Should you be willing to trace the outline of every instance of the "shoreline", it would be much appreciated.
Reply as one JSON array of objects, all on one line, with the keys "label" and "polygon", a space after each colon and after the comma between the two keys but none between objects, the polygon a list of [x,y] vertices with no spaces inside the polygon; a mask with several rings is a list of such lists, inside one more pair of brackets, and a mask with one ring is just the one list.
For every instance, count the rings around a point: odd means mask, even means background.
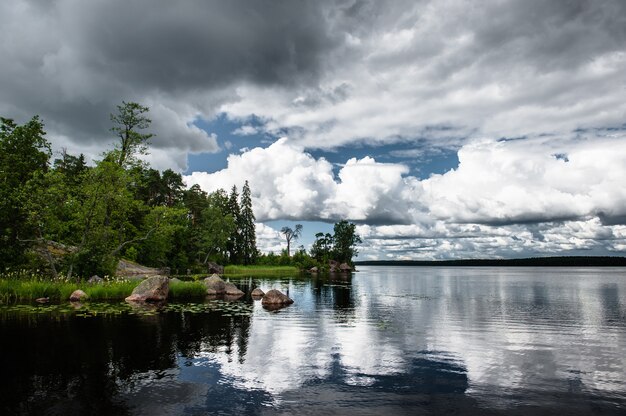
[{"label": "shoreline", "polygon": [[626,267],[626,257],[598,256],[557,256],[555,257],[545,257],[510,259],[470,259],[448,260],[380,260],[356,261],[354,266],[400,266],[457,267],[477,266],[486,267]]}]

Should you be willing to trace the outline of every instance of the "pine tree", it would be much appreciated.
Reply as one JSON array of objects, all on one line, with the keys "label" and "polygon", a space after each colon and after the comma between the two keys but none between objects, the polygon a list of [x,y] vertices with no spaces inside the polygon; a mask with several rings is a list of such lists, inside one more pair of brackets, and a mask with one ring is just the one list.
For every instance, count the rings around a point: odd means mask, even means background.
[{"label": "pine tree", "polygon": [[240,261],[243,247],[242,248],[241,229],[241,210],[238,201],[239,197],[236,186],[233,186],[228,201],[228,210],[235,223],[235,226],[232,232],[227,245],[227,249],[229,253],[229,258],[231,263],[237,263]]},{"label": "pine tree", "polygon": [[239,221],[239,226],[242,246],[241,257],[245,265],[255,263],[258,251],[256,245],[255,222],[255,217],[252,208],[251,193],[248,181],[246,180],[242,190],[240,208],[241,206],[241,215]]}]

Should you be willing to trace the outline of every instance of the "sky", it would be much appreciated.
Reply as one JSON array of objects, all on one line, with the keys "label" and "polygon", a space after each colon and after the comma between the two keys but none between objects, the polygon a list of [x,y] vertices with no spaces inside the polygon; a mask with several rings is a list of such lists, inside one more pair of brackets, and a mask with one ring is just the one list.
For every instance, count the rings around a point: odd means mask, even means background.
[{"label": "sky", "polygon": [[277,252],[286,245],[278,230],[284,225],[304,224],[303,237],[295,244],[310,245],[316,232],[331,232],[334,221],[352,220],[363,240],[358,259],[416,259],[503,258],[558,255],[626,255],[626,1],[559,0],[437,1],[323,1],[91,0],[9,0],[0,2],[0,115],[23,123],[36,114],[43,117],[53,149],[85,154],[91,162],[114,143],[109,116],[124,99],[150,106],[152,140],[148,160],[154,168],[181,171],[188,186],[198,184],[208,192],[250,181],[260,250]]}]

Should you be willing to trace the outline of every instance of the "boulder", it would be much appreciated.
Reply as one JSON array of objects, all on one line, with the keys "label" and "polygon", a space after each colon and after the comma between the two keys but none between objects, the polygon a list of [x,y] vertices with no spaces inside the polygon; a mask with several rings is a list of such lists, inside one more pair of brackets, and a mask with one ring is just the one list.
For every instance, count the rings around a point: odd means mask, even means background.
[{"label": "boulder", "polygon": [[318,273],[319,269],[317,267],[313,267],[309,269],[309,272],[312,273]]},{"label": "boulder", "polygon": [[76,302],[85,300],[89,297],[88,296],[85,292],[79,289],[72,292],[72,293],[68,299],[72,302]]},{"label": "boulder", "polygon": [[339,267],[340,271],[343,272],[352,272],[352,267],[346,263],[341,263],[341,265]]},{"label": "boulder", "polygon": [[183,282],[179,279],[175,277],[174,278],[170,278],[170,283],[180,283]]},{"label": "boulder", "polygon": [[274,289],[267,291],[261,301],[262,305],[274,306],[279,305],[288,305],[293,303],[293,300],[278,290]]},{"label": "boulder", "polygon": [[211,274],[216,274],[223,275],[224,273],[224,267],[216,263],[212,262],[208,262],[207,265],[207,272]]},{"label": "boulder", "polygon": [[237,288],[233,283],[227,282],[225,284],[225,288],[224,292],[226,295],[233,296],[237,296],[239,297],[244,295],[244,292]]},{"label": "boulder", "polygon": [[154,276],[144,280],[135,288],[130,296],[126,298],[126,301],[132,302],[133,301],[137,302],[154,301],[162,301],[166,300],[169,292],[169,279],[165,276]]},{"label": "boulder", "polygon": [[121,277],[126,279],[137,278],[146,278],[156,276],[162,276],[170,273],[164,273],[163,269],[148,267],[139,264],[125,259],[121,259],[118,263],[115,274],[117,277]]},{"label": "boulder", "polygon": [[266,294],[260,288],[256,288],[251,292],[251,296],[255,298],[259,298],[264,296]]},{"label": "boulder", "polygon": [[204,283],[207,288],[207,294],[224,294],[226,290],[225,282],[216,274],[214,274],[209,277],[204,279]]},{"label": "boulder", "polygon": [[90,284],[98,284],[103,283],[104,279],[103,279],[97,275],[94,275],[89,278],[87,282]]},{"label": "boulder", "polygon": [[329,272],[334,273],[339,271],[340,263],[334,260],[329,260]]},{"label": "boulder", "polygon": [[48,303],[49,301],[49,297],[40,297],[35,299],[35,302],[40,303]]}]

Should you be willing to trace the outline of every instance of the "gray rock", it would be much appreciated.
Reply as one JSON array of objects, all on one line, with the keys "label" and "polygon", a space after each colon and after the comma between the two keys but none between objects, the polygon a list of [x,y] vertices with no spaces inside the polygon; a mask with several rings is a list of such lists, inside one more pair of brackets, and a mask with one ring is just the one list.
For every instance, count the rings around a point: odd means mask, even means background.
[{"label": "gray rock", "polygon": [[334,273],[339,271],[340,263],[334,260],[329,260],[329,272]]},{"label": "gray rock", "polygon": [[39,297],[41,298],[37,298],[36,297],[35,302],[40,303],[48,303],[49,301],[49,297]]},{"label": "gray rock", "polygon": [[169,292],[169,279],[165,276],[154,276],[143,281],[135,288],[130,296],[126,298],[126,301],[133,302],[158,301],[162,301],[166,300]]},{"label": "gray rock", "polygon": [[179,283],[183,282],[179,279],[174,277],[175,278],[170,278],[170,283]]},{"label": "gray rock", "polygon": [[97,275],[94,275],[89,278],[87,282],[90,284],[99,284],[104,282],[104,279],[103,279]]},{"label": "gray rock", "polygon": [[224,267],[216,263],[212,262],[208,262],[207,265],[207,272],[211,274],[216,274],[223,275],[224,273]]},{"label": "gray rock", "polygon": [[72,302],[82,301],[87,299],[88,295],[83,291],[79,289],[72,292],[72,293],[68,299]]},{"label": "gray rock", "polygon": [[259,298],[264,296],[266,294],[260,288],[256,288],[251,292],[251,296],[255,298]]},{"label": "gray rock", "polygon": [[[226,290],[226,286],[224,281],[216,274],[209,277],[204,279],[204,283],[207,288],[207,294],[224,294]],[[209,292],[210,289],[214,292]]]},{"label": "gray rock", "polygon": [[288,305],[293,303],[294,301],[286,295],[275,289],[273,289],[266,292],[261,301],[262,305]]},{"label": "gray rock", "polygon": [[352,272],[352,267],[346,263],[341,263],[341,265],[339,267],[340,271],[345,272]]},{"label": "gray rock", "polygon": [[313,267],[309,269],[309,272],[312,273],[318,273],[319,269],[317,267]]}]

